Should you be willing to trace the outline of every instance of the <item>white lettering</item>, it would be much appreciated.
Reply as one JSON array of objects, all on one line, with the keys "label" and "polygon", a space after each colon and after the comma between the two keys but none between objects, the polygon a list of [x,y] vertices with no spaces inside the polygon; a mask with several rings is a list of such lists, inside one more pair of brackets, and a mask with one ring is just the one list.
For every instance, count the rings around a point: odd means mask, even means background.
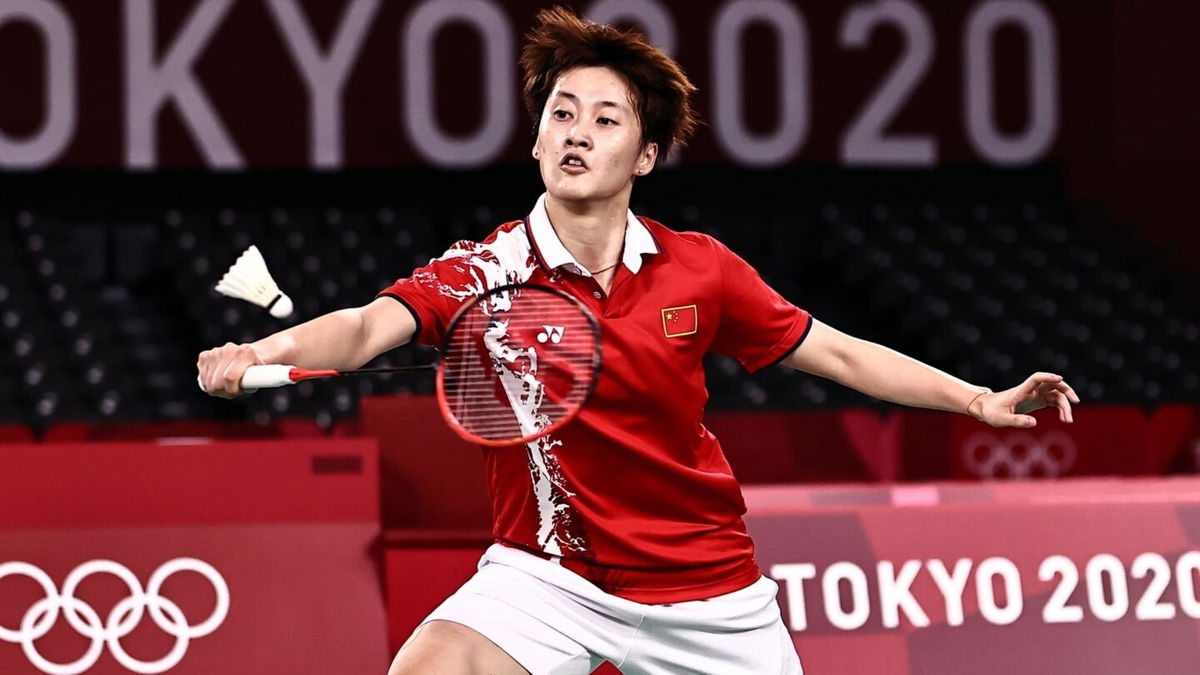
[{"label": "white lettering", "polygon": [[[1010,560],[999,557],[992,557],[981,562],[976,569],[976,583],[980,613],[988,621],[996,625],[1007,625],[1017,621],[1023,610],[1023,598],[1021,587],[1019,570]],[[994,577],[1000,577],[1004,585],[1007,606],[1002,607],[997,603],[993,586]]]},{"label": "white lettering", "polygon": [[772,565],[769,572],[771,577],[784,583],[785,592],[788,606],[788,623],[791,631],[802,631],[807,629],[807,616],[803,588],[803,581],[816,577],[816,570],[815,565],[808,563],[800,564],[778,564]]},{"label": "white lettering", "polygon": [[[827,568],[822,578],[822,588],[825,612],[830,622],[836,627],[842,630],[854,630],[863,626],[870,616],[870,605],[868,595],[867,577],[863,570],[853,563],[845,562],[837,562]],[[847,581],[851,591],[849,611],[843,610],[840,584],[843,580]]]},{"label": "white lettering", "polygon": [[167,100],[174,102],[206,161],[212,168],[237,169],[244,167],[244,161],[191,69],[212,35],[232,6],[234,0],[203,0],[186,20],[175,41],[161,61],[155,62],[155,0],[125,0],[125,15],[127,42],[126,61],[126,106],[127,162],[131,168],[152,169],[157,167],[157,117]]},{"label": "white lettering", "polygon": [[[809,40],[805,21],[797,8],[781,0],[735,0],[724,5],[717,15],[710,48],[713,60],[713,92],[718,92],[713,103],[713,126],[717,140],[727,154],[742,164],[753,166],[771,166],[785,163],[799,151],[805,142],[809,127]],[[745,126],[742,43],[746,28],[753,22],[764,22],[777,33],[779,73],[778,96],[780,102],[779,125],[773,133],[755,135]]]},{"label": "white lettering", "polygon": [[[999,165],[1024,164],[1038,160],[1053,144],[1059,124],[1057,49],[1053,19],[1042,5],[1031,0],[986,0],[971,11],[965,27],[964,47],[967,135],[975,150],[985,159]],[[997,128],[994,117],[995,103],[994,98],[993,41],[998,28],[1008,22],[1025,31],[1029,45],[1029,99],[1028,126],[1022,133],[1006,136]]]},{"label": "white lettering", "polygon": [[1152,573],[1152,578],[1135,609],[1135,617],[1140,620],[1169,620],[1176,617],[1176,606],[1161,600],[1170,582],[1171,574],[1170,566],[1162,556],[1156,553],[1143,553],[1134,560],[1130,572],[1133,579],[1141,579]]},{"label": "white lettering", "polygon": [[882,0],[878,2],[852,4],[841,32],[841,45],[860,50],[868,46],[870,37],[877,26],[891,23],[904,35],[904,46],[900,59],[882,86],[856,117],[842,140],[841,159],[848,164],[929,166],[937,162],[937,143],[930,135],[885,135],[886,129],[928,71],[933,60],[936,40],[931,21],[923,9],[911,0]]},{"label": "white lettering", "polygon": [[76,98],[77,83],[76,66],[76,38],[68,15],[56,4],[47,0],[15,0],[0,4],[0,27],[9,22],[25,21],[41,34],[47,66],[46,84],[44,89],[45,115],[41,128],[25,140],[13,139],[0,130],[0,167],[27,169],[40,168],[53,162],[66,150],[75,133],[77,117]]},{"label": "white lettering", "polygon": [[948,572],[944,562],[937,559],[930,559],[926,565],[945,601],[946,619],[948,626],[961,626],[964,621],[963,597],[972,565],[971,560],[963,558],[956,561],[953,572]]},{"label": "white lettering", "polygon": [[1200,552],[1190,551],[1180,556],[1175,565],[1176,586],[1182,611],[1189,617],[1195,619],[1200,618],[1200,601],[1196,596],[1195,573],[1200,570]]},{"label": "white lettering", "polygon": [[[1129,604],[1128,585],[1123,564],[1117,557],[1110,554],[1100,554],[1093,557],[1088,563],[1085,569],[1089,605],[1094,615],[1102,621],[1111,622],[1119,620],[1128,612]],[[1111,601],[1107,600],[1104,592],[1106,576],[1111,590]]]},{"label": "white lettering", "polygon": [[921,563],[916,560],[909,560],[902,565],[898,575],[891,561],[882,561],[878,563],[877,570],[881,618],[884,627],[891,628],[899,626],[899,610],[903,609],[911,625],[918,627],[929,626],[930,620],[912,594],[911,586],[921,568]]},{"label": "white lettering", "polygon": [[[464,168],[481,166],[493,160],[505,149],[514,127],[514,77],[512,64],[514,52],[510,23],[502,11],[487,0],[426,0],[414,10],[405,28],[401,54],[404,83],[403,125],[410,143],[428,162],[441,167]],[[435,106],[436,94],[433,73],[433,41],[438,31],[455,20],[468,23],[482,36],[484,45],[484,97],[478,104],[485,116],[481,129],[465,138],[455,138],[445,133],[438,124]]]},{"label": "white lettering", "polygon": [[1057,575],[1061,577],[1060,582],[1047,600],[1043,610],[1043,620],[1047,623],[1073,623],[1082,621],[1084,614],[1081,606],[1067,604],[1078,583],[1079,577],[1078,571],[1073,561],[1063,555],[1052,555],[1043,560],[1038,571],[1039,581],[1049,582]]},{"label": "white lettering", "polygon": [[327,55],[322,55],[311,27],[295,0],[269,0],[267,4],[305,81],[310,98],[311,160],[315,168],[336,169],[343,165],[343,132],[342,93],[347,77],[361,50],[370,24],[379,7],[379,0],[355,0],[349,3],[338,27]]}]

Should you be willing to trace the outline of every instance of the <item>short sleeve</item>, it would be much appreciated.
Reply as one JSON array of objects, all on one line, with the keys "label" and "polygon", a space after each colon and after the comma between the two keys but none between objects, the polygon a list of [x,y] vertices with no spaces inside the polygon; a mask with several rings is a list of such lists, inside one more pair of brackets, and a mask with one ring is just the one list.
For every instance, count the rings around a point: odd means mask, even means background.
[{"label": "short sleeve", "polygon": [[811,329],[812,318],[808,312],[793,305],[767,284],[753,267],[714,238],[713,243],[722,277],[721,319],[711,349],[715,352],[736,358],[749,371],[753,372],[779,362],[798,347]]},{"label": "short sleeve", "polygon": [[379,293],[379,297],[390,297],[404,304],[416,320],[417,326],[413,341],[438,348],[452,319],[463,304],[491,289],[507,284],[520,283],[528,280],[536,264],[520,221],[512,221],[503,225],[482,242],[460,241],[451,246],[442,256],[417,269],[407,278],[401,279]]},{"label": "short sleeve", "polygon": [[440,258],[432,260],[426,265],[415,270],[409,277],[400,279],[379,293],[377,297],[389,297],[403,304],[414,317],[417,327],[413,342],[435,347],[439,346],[450,321],[461,305],[476,294],[468,289],[479,285],[476,276],[471,274],[471,269],[457,253],[478,246],[475,242],[457,242]]}]

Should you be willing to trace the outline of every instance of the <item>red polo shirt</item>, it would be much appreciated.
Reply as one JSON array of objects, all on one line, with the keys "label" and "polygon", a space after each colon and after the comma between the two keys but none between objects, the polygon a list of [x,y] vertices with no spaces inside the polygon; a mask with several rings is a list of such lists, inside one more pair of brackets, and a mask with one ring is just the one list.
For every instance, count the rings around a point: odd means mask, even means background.
[{"label": "red polo shirt", "polygon": [[526,282],[554,286],[575,295],[591,309],[601,324],[604,359],[594,394],[577,418],[555,433],[521,447],[484,448],[497,542],[554,557],[605,591],[641,603],[671,603],[707,598],[746,587],[760,576],[742,517],[746,507],[717,439],[701,424],[707,396],[702,358],[709,351],[736,357],[751,372],[779,361],[799,345],[811,327],[811,317],[767,286],[753,268],[715,239],[703,234],[673,231],[652,220],[628,215],[624,253],[607,296],[564,247],[547,219],[543,196],[525,221],[505,222],[482,243],[458,242],[442,256],[382,292],[403,302],[418,320],[417,342],[437,346],[450,319],[464,300],[501,284]]}]

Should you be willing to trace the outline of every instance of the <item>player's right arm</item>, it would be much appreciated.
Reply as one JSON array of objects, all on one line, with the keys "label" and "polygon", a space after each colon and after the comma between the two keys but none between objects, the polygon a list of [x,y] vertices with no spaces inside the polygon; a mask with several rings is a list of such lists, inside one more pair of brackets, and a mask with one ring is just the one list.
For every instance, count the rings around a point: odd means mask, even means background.
[{"label": "player's right arm", "polygon": [[365,306],[338,310],[248,344],[228,344],[200,353],[197,364],[201,383],[210,395],[230,399],[242,393],[240,384],[242,376],[249,365],[284,364],[311,369],[350,369],[359,367],[384,352],[407,343],[412,339],[417,328],[416,320],[404,304],[388,297],[379,297]]}]

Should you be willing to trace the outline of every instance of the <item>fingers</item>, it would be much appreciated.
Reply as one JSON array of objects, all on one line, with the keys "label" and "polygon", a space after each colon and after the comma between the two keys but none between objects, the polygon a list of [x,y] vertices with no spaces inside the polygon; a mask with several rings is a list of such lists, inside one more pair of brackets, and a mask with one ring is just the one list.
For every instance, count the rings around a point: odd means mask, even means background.
[{"label": "fingers", "polygon": [[205,392],[211,396],[223,398],[232,398],[238,394],[238,390],[229,391],[224,385],[224,373],[227,369],[230,356],[229,344],[222,347],[215,348],[202,353],[198,360],[199,377]]},{"label": "fingers", "polygon": [[1057,385],[1063,381],[1062,377],[1055,374],[1043,372],[1037,372],[1030,376],[1025,382],[1022,387],[1022,391],[1028,396],[1032,396],[1037,394],[1039,389],[1044,385]]},{"label": "fingers", "polygon": [[1072,387],[1071,387],[1064,381],[1058,383],[1056,388],[1060,391],[1065,394],[1070,403],[1080,404],[1080,399]]},{"label": "fingers", "polygon": [[1060,421],[1067,423],[1073,423],[1071,404],[1081,402],[1073,388],[1060,378],[1056,381],[1044,382],[1038,386],[1037,393],[1047,406],[1054,406],[1058,408]]},{"label": "fingers", "polygon": [[1031,428],[1037,425],[1035,418],[1027,413],[1049,406],[1053,406],[1057,408],[1059,420],[1064,423],[1073,423],[1073,417],[1071,407],[1066,394],[1056,390],[1051,390],[1041,395],[1037,399],[1027,400],[1014,408],[1015,413],[1002,413],[997,416],[999,423],[993,423],[993,426]]},{"label": "fingers", "polygon": [[257,355],[249,345],[235,345],[229,342],[226,345],[200,353],[197,363],[199,378],[205,392],[212,396],[224,398],[233,398],[243,393],[241,386],[241,379],[248,367],[260,363]]},{"label": "fingers", "polygon": [[[1073,423],[1071,404],[1080,404],[1080,398],[1071,386],[1067,384],[1062,376],[1050,373],[1040,372],[1030,376],[1023,385],[1026,400],[1035,399],[1058,408],[1060,420],[1065,423]],[[1034,409],[1034,406],[1025,405],[1023,412]],[[1037,408],[1043,407],[1037,404]]]},{"label": "fingers", "polygon": [[1067,396],[1067,400],[1076,404],[1080,403],[1080,400],[1074,389],[1068,384],[1062,376],[1048,373],[1037,373],[1029,379],[1027,383],[1038,377],[1037,383],[1034,388],[1044,387],[1051,388],[1061,392]]},{"label": "fingers", "polygon": [[1064,423],[1073,423],[1073,417],[1070,402],[1066,393],[1059,390],[1052,390],[1047,393],[1049,402],[1057,407],[1059,414],[1059,420]]}]

